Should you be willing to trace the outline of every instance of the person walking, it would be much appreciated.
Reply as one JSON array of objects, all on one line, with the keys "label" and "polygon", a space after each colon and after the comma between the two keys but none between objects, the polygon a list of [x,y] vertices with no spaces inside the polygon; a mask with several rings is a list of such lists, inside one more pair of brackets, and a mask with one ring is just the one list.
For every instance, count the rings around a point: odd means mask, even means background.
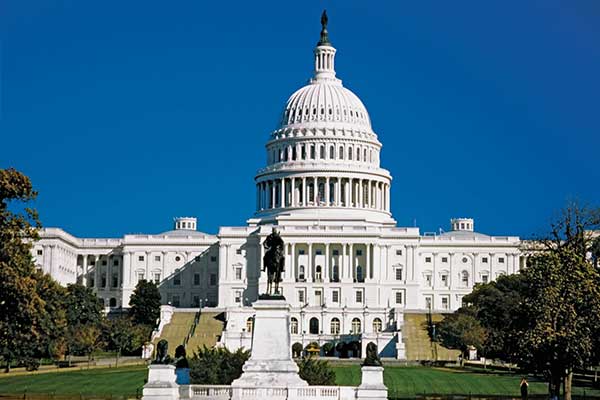
[{"label": "person walking", "polygon": [[528,396],[528,384],[527,379],[523,376],[521,380],[520,385],[521,399],[523,400],[527,400]]}]

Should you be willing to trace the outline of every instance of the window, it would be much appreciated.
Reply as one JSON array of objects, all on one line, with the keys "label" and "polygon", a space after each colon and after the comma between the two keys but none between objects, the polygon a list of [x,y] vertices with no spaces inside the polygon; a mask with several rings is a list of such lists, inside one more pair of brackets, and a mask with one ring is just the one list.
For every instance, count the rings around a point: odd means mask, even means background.
[{"label": "window", "polygon": [[298,271],[298,280],[300,281],[304,281],[305,279],[305,269],[304,265],[300,265]]},{"label": "window", "polygon": [[138,281],[144,280],[144,272],[138,272],[137,277],[138,275]]},{"label": "window", "polygon": [[[144,261],[144,259],[145,259],[143,255],[139,256],[138,257],[138,261]],[[104,263],[103,265],[105,265]]]},{"label": "window", "polygon": [[253,329],[253,318],[251,317],[249,317],[246,322],[246,328],[247,332],[252,333]]},{"label": "window", "polygon": [[355,299],[356,303],[362,303],[363,301],[363,294],[362,290],[359,290],[355,292]]},{"label": "window", "polygon": [[193,284],[197,286],[200,285],[200,277],[201,279],[200,273],[194,273]]},{"label": "window", "polygon": [[119,265],[119,261],[118,259],[114,259],[113,262],[113,266],[117,266]]},{"label": "window", "polygon": [[403,293],[400,291],[399,291],[395,293],[395,303],[398,304],[403,304]]},{"label": "window", "polygon": [[210,275],[210,284],[211,286],[215,286],[216,284],[217,279],[217,275],[213,273],[213,274]]},{"label": "window", "polygon": [[211,256],[210,259],[211,262],[215,262],[217,261],[217,257],[215,256]]},{"label": "window", "polygon": [[446,263],[448,262],[448,258],[446,257],[442,257],[441,261],[443,262],[441,263]]},{"label": "window", "polygon": [[463,286],[468,286],[469,282],[469,273],[466,271],[462,271],[461,276],[461,281]]},{"label": "window", "polygon": [[339,254],[339,250],[333,250],[332,253],[333,256],[338,256]]},{"label": "window", "polygon": [[240,267],[236,267],[235,270],[235,279],[237,280],[241,280],[242,278],[242,268]]},{"label": "window", "polygon": [[445,296],[441,298],[442,308],[443,309],[447,310],[449,307],[449,298]]},{"label": "window", "polygon": [[483,262],[481,263],[488,263],[488,257],[482,257],[481,261]]},{"label": "window", "polygon": [[375,318],[373,321],[373,332],[377,333],[382,331],[382,322],[380,318]]},{"label": "window", "polygon": [[426,274],[425,277],[426,282],[426,286],[427,286],[431,287],[432,285],[432,275],[430,274]]},{"label": "window", "polygon": [[161,261],[161,257],[162,256],[158,255],[154,257],[155,261],[159,262]]},{"label": "window", "polygon": [[243,249],[239,248],[237,249],[236,250],[236,254],[241,255],[242,255],[242,250]]},{"label": "window", "polygon": [[315,281],[317,282],[321,282],[322,280],[322,267],[319,265],[317,265],[315,269]]},{"label": "window", "polygon": [[240,290],[235,290],[234,293],[234,301],[236,304],[240,304],[241,303],[242,295],[242,291]]},{"label": "window", "polygon": [[499,257],[498,260],[499,263],[504,263],[504,259],[505,261],[504,257]]},{"label": "window", "polygon": [[39,249],[37,251],[37,255],[40,256],[43,254],[43,251]]},{"label": "window", "polygon": [[102,266],[106,266],[108,264],[106,259],[103,259],[101,263]]},{"label": "window", "polygon": [[425,262],[427,263],[431,263],[432,259],[431,257],[425,257]]},{"label": "window", "polygon": [[401,268],[396,268],[395,272],[396,280],[401,281],[403,280],[403,269]]},{"label": "window", "polygon": [[334,147],[332,146],[331,145],[329,155],[329,159],[333,159],[335,158],[334,153]]},{"label": "window", "polygon": [[332,274],[331,281],[334,282],[338,282],[339,280],[339,269],[338,265],[334,265],[332,268]]},{"label": "window", "polygon": [[298,320],[294,317],[292,317],[291,320],[290,324],[290,328],[291,334],[298,334]]},{"label": "window", "polygon": [[312,334],[319,334],[319,320],[315,317],[314,317],[310,319],[309,324],[309,333]]},{"label": "window", "polygon": [[298,302],[302,304],[305,303],[305,294],[304,290],[299,290],[298,293]]},{"label": "window", "polygon": [[300,255],[304,255],[305,254],[305,250],[301,249],[298,251],[299,256]]},{"label": "window", "polygon": [[362,329],[360,319],[356,318],[355,317],[352,321],[351,325],[352,327],[351,333],[355,335],[358,334],[360,334]]},{"label": "window", "polygon": [[175,259],[176,262],[178,262],[182,259],[181,258],[180,256],[176,256]]},{"label": "window", "polygon": [[463,263],[467,263],[468,262],[468,258],[467,257],[463,257],[462,260]]},{"label": "window", "polygon": [[194,307],[200,307],[200,296],[196,295],[193,295],[192,300],[193,298],[192,305]]},{"label": "window", "polygon": [[172,305],[175,307],[179,307],[180,305],[180,297],[178,295],[174,295],[172,298]]},{"label": "window", "polygon": [[109,303],[109,307],[113,307],[113,308],[117,306],[117,302],[116,298],[110,298]]},{"label": "window", "polygon": [[441,278],[442,286],[447,287],[449,286],[448,275],[446,274],[441,274]]},{"label": "window", "polygon": [[315,153],[315,147],[316,146],[312,145],[310,147],[310,157],[311,159],[315,159],[316,158]]},{"label": "window", "polygon": [[425,296],[425,300],[426,308],[430,310],[431,310],[432,306],[432,297],[430,296]]},{"label": "window", "polygon": [[338,335],[340,332],[340,320],[337,318],[332,318],[330,325],[330,333],[333,335]]},{"label": "window", "polygon": [[325,159],[325,148],[324,146],[320,146],[320,157],[321,159]]},{"label": "window", "polygon": [[321,249],[317,249],[315,252],[316,255],[322,255],[322,251]]},{"label": "window", "polygon": [[483,274],[481,277],[482,279],[482,283],[488,283],[488,280],[489,278],[487,274]]},{"label": "window", "polygon": [[115,272],[112,276],[112,287],[116,288],[117,286],[118,288],[118,274],[116,273]]},{"label": "window", "polygon": [[396,255],[400,256],[402,255],[402,251],[403,250],[399,249],[397,250],[396,251]]},{"label": "window", "polygon": [[356,268],[356,281],[359,282],[364,282],[363,271],[362,266],[358,265]]},{"label": "window", "polygon": [[343,146],[340,146],[339,149],[339,157],[342,161],[344,158],[344,150]]},{"label": "window", "polygon": [[180,273],[176,273],[174,276],[173,280],[173,284],[176,286],[180,286],[181,284],[181,277]]},{"label": "window", "polygon": [[154,273],[154,282],[155,284],[159,284],[161,279],[161,274],[159,273]]},{"label": "window", "polygon": [[356,255],[358,256],[362,256],[362,250],[358,249],[357,251],[356,249]]},{"label": "window", "polygon": [[332,293],[332,303],[339,303],[339,291],[337,290],[333,290]]}]

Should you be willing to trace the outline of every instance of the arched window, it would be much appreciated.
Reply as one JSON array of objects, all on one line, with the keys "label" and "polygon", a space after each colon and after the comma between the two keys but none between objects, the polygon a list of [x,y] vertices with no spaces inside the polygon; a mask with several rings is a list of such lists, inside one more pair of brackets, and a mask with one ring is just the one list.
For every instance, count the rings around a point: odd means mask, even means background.
[{"label": "arched window", "polygon": [[352,160],[353,158],[353,148],[351,147],[349,147],[348,152],[348,160]]},{"label": "arched window", "polygon": [[301,282],[302,281],[305,279],[305,269],[304,265],[300,265],[298,271],[298,278]]},{"label": "arched window", "polygon": [[330,148],[329,155],[329,159],[332,159],[332,161],[335,157],[334,153],[335,151],[334,146],[331,146]]},{"label": "arched window", "polygon": [[361,153],[359,148],[357,148],[356,151],[356,160],[359,161],[361,160]]},{"label": "arched window", "polygon": [[340,332],[340,320],[337,318],[332,318],[330,326],[330,333],[333,335],[338,335]]},{"label": "arched window", "polygon": [[292,159],[294,162],[297,158],[297,153],[295,145],[292,149]]},{"label": "arched window", "polygon": [[319,265],[317,265],[315,269],[315,281],[317,282],[321,282],[322,280],[322,267]]},{"label": "arched window", "polygon": [[316,157],[315,145],[313,144],[311,144],[310,147],[310,157],[311,159],[315,159]]},{"label": "arched window", "polygon": [[367,149],[364,149],[363,154],[363,161],[366,161],[364,162],[368,161],[367,158]]},{"label": "arched window", "polygon": [[339,149],[339,159],[342,160],[344,159],[344,150],[343,146],[340,146]]},{"label": "arched window", "polygon": [[315,317],[314,317],[310,319],[309,324],[309,333],[312,334],[319,334],[319,320]]},{"label": "arched window", "polygon": [[373,321],[373,332],[377,333],[382,331],[382,323],[381,319],[377,318],[376,317]]},{"label": "arched window", "polygon": [[290,328],[291,334],[298,334],[298,320],[294,317],[291,318]]},{"label": "arched window", "polygon": [[326,150],[324,145],[323,145],[321,146],[320,147],[320,159],[325,159],[325,150]]},{"label": "arched window", "polygon": [[461,281],[463,286],[468,286],[469,284],[469,275],[468,271],[464,270],[466,271],[462,271],[461,276]]},{"label": "arched window", "polygon": [[360,334],[361,332],[362,327],[361,326],[361,322],[359,318],[354,318],[352,321],[352,328],[351,333],[354,334]]}]

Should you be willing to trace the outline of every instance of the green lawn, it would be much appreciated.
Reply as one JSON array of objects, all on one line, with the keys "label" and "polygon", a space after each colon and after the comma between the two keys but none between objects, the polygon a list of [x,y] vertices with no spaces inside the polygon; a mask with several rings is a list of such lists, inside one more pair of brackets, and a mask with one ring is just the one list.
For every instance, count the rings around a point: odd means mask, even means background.
[{"label": "green lawn", "polygon": [[[412,397],[416,395],[431,394],[496,395],[519,396],[519,375],[504,373],[488,373],[465,371],[443,368],[387,366],[384,373],[384,379],[389,391],[390,397]],[[141,388],[147,375],[146,366],[127,367],[47,373],[32,375],[10,376],[0,376],[0,394],[22,393],[26,390],[31,393],[73,394],[111,396],[135,395],[137,389]],[[335,371],[337,384],[355,386],[360,385],[360,367],[356,365],[332,365]],[[530,394],[547,394],[547,385],[530,378]],[[585,388],[585,395],[600,397],[600,390]],[[582,395],[584,388],[574,387],[574,394]]]}]

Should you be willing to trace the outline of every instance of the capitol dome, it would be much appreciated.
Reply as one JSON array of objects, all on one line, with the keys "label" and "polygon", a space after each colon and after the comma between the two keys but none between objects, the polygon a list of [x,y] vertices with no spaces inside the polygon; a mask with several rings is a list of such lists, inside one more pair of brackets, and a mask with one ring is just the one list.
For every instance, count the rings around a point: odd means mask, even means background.
[{"label": "capitol dome", "polygon": [[336,77],[335,66],[335,56],[337,51],[330,42],[327,30],[327,17],[325,12],[321,19],[322,27],[320,39],[314,50],[314,65],[313,76],[308,83],[290,96],[281,115],[279,126],[272,132],[266,144],[266,166],[260,169],[255,177],[257,194],[255,215],[257,223],[280,223],[291,220],[300,221],[328,220],[343,223],[373,223],[394,225],[390,210],[390,191],[391,177],[388,171],[380,167],[380,153],[382,146],[372,129],[369,115],[362,101],[351,91],[344,87],[341,80]]}]

